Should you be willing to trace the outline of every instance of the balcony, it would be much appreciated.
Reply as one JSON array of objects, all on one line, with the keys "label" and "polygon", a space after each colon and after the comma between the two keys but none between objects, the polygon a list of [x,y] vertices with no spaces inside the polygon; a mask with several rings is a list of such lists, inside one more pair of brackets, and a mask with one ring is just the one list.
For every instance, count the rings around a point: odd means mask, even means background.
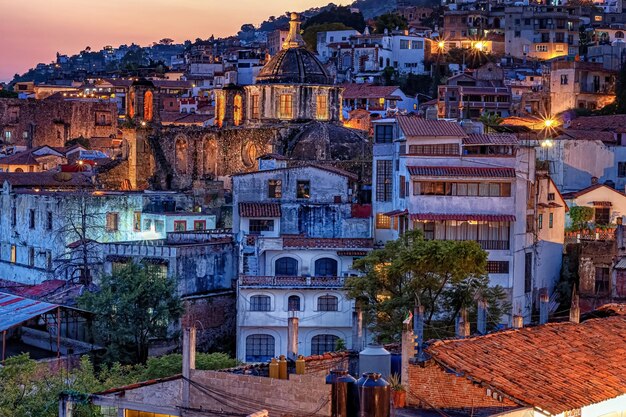
[{"label": "balcony", "polygon": [[578,231],[565,231],[565,239],[566,243],[578,243],[582,241],[611,241],[615,240],[616,229],[614,228],[603,229],[599,228],[589,229]]},{"label": "balcony", "polygon": [[344,277],[318,276],[309,277],[299,276],[260,276],[240,275],[239,280],[239,286],[252,287],[286,287],[290,288],[295,287],[324,288],[342,288],[344,284]]}]

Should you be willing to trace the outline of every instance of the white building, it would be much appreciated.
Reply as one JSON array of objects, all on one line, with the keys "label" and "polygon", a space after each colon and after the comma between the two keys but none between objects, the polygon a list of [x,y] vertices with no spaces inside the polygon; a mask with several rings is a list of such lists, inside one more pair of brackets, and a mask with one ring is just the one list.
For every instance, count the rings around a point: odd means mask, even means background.
[{"label": "white building", "polygon": [[237,359],[249,362],[265,361],[282,353],[293,357],[296,353],[308,355],[334,350],[341,338],[345,346],[359,349],[365,340],[359,315],[355,310],[353,300],[349,300],[342,290],[345,277],[357,275],[352,266],[354,260],[366,255],[374,247],[370,234],[371,223],[369,213],[360,216],[363,206],[354,203],[354,175],[339,169],[314,165],[286,167],[285,161],[260,158],[261,171],[233,176],[233,231],[239,243],[240,257],[238,290],[237,347]]},{"label": "white building", "polygon": [[331,45],[337,43],[344,43],[349,41],[350,37],[360,35],[360,33],[352,28],[348,30],[327,31],[317,32],[317,53],[318,57],[322,63],[326,63],[332,56],[333,51],[330,46]]},{"label": "white building", "polygon": [[[519,147],[515,135],[508,134],[466,133],[459,123],[440,120],[430,120],[400,115],[396,119],[385,119],[375,122],[374,166],[372,183],[375,221],[375,239],[380,243],[396,238],[406,230],[417,229],[422,231],[426,239],[457,240],[476,240],[488,253],[488,271],[491,284],[503,287],[509,294],[514,314],[522,314],[528,322],[538,290],[545,287],[552,289],[558,277],[561,259],[549,259],[540,252],[539,237],[535,237],[537,202],[535,188],[535,149]],[[541,261],[548,272],[537,272],[536,266]],[[557,215],[563,217],[565,208],[562,203]],[[562,248],[562,228],[560,244]]]}]

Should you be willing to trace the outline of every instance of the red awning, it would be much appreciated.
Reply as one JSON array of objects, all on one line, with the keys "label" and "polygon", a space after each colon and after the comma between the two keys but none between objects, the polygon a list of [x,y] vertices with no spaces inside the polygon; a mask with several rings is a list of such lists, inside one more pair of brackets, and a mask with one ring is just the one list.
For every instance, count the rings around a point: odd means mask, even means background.
[{"label": "red awning", "polygon": [[459,221],[478,221],[507,222],[511,222],[515,221],[515,215],[476,214],[454,214],[432,213],[414,213],[409,215],[411,220],[436,221],[454,220]]}]

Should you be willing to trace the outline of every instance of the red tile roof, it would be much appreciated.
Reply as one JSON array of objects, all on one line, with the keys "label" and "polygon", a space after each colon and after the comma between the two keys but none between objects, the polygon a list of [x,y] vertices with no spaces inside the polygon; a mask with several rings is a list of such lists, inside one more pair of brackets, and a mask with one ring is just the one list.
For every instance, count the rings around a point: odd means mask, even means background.
[{"label": "red tile roof", "polygon": [[612,132],[593,130],[581,130],[567,129],[556,139],[567,139],[600,141],[605,142],[612,143],[616,142],[616,138]]},{"label": "red tile roof", "polygon": [[408,169],[410,175],[415,176],[438,177],[470,177],[493,178],[515,178],[515,170],[512,168],[507,168],[503,167],[499,168],[493,167],[468,167],[446,166],[409,166]]},{"label": "red tile roof", "polygon": [[626,114],[619,114],[617,115],[594,116],[578,117],[571,121],[568,128],[574,130],[588,130],[611,131],[623,132],[626,131]]},{"label": "red tile roof", "polygon": [[24,188],[34,188],[38,187],[43,188],[64,188],[93,187],[94,185],[90,176],[82,173],[61,173],[46,171],[48,172],[30,173],[0,173],[0,184],[7,180],[13,187]]},{"label": "red tile roof", "polygon": [[578,191],[566,193],[562,194],[562,198],[566,200],[574,199],[602,187],[604,187],[607,189],[623,196],[626,196],[625,194],[606,185],[602,184],[595,184]]},{"label": "red tile roof", "polygon": [[244,202],[240,202],[239,205],[239,215],[242,217],[268,217],[272,218],[281,217],[281,207],[279,203],[264,203]]},{"label": "red tile roof", "polygon": [[440,213],[413,213],[409,215],[411,220],[445,221],[445,220],[468,221],[479,221],[508,222],[512,222],[516,220],[516,216],[512,215],[482,214],[470,214],[460,213],[456,214]]},{"label": "red tile roof", "polygon": [[34,156],[33,156],[31,152],[22,152],[6,157],[0,159],[0,165],[31,165],[36,166],[40,164]]},{"label": "red tile roof", "polygon": [[312,238],[296,236],[291,237],[283,237],[283,248],[339,248],[343,249],[364,248],[372,248],[374,243],[373,239],[361,238]]},{"label": "red tile roof", "polygon": [[349,84],[343,84],[339,86],[344,88],[343,97],[345,99],[377,99],[381,98],[398,100],[400,98],[392,94],[399,89],[399,86],[377,86],[370,84],[359,84],[351,83]]},{"label": "red tile roof", "polygon": [[463,139],[463,145],[485,145],[489,144],[500,145],[514,145],[518,143],[518,139],[514,134],[506,133],[491,133],[487,134],[469,134],[468,137]]},{"label": "red tile roof", "polygon": [[626,394],[626,347],[626,316],[589,320],[581,324],[565,322],[505,331],[463,340],[436,341],[426,350],[430,357],[446,369],[507,396],[521,405],[535,407],[554,415],[614,398]]},{"label": "red tile roof", "polygon": [[425,119],[415,116],[398,116],[397,120],[405,136],[410,137],[428,136],[427,137],[439,136],[465,138],[468,135],[458,123],[444,120],[435,120]]}]

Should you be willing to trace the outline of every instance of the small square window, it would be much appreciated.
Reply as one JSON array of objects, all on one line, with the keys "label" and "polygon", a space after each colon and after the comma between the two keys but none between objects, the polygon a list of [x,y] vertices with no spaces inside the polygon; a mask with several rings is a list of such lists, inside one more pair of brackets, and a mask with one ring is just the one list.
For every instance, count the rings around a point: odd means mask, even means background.
[{"label": "small square window", "polygon": [[182,232],[186,231],[186,223],[188,223],[184,220],[176,220],[178,221],[174,221],[174,231],[178,232]]},{"label": "small square window", "polygon": [[282,196],[282,180],[269,180],[268,183],[268,198],[281,198]]},{"label": "small square window", "polygon": [[306,180],[298,180],[297,182],[296,197],[299,199],[309,199],[310,197],[310,181]]}]

